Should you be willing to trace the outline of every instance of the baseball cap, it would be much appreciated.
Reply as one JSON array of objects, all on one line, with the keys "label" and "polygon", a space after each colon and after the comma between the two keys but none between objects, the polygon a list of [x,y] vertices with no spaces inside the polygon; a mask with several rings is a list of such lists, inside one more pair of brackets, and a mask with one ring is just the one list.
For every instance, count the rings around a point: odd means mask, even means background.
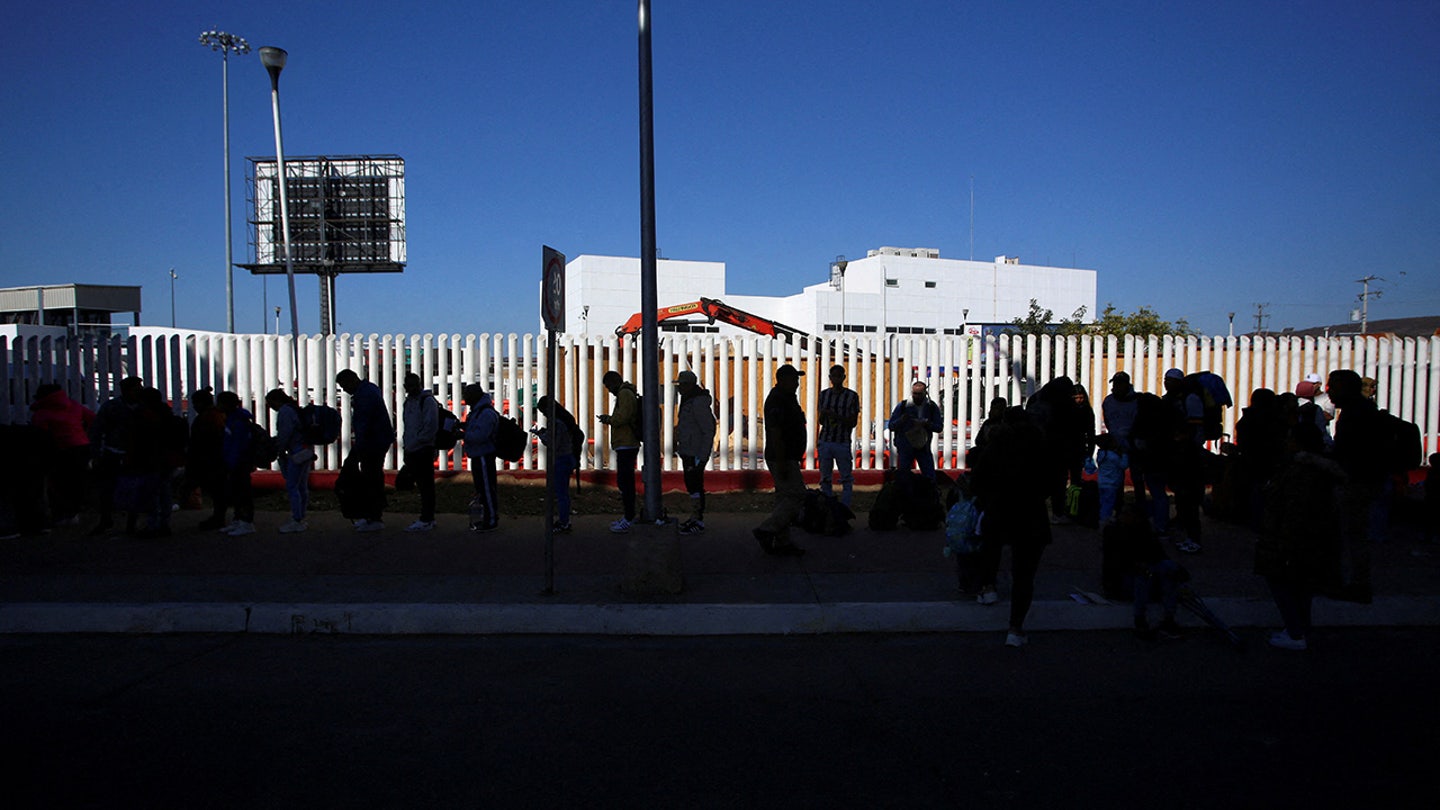
[{"label": "baseball cap", "polygon": [[1131,378],[1127,371],[1118,371],[1110,378],[1110,382],[1121,382],[1130,383]]},{"label": "baseball cap", "polygon": [[804,372],[799,370],[792,365],[787,363],[780,366],[776,371],[776,378],[788,376],[797,377],[804,376]]},{"label": "baseball cap", "polygon": [[1320,375],[1316,372],[1306,373],[1304,380],[1305,382],[1321,384],[1323,381]]},{"label": "baseball cap", "polygon": [[674,382],[678,385],[681,384],[697,384],[698,379],[695,373],[689,370],[682,370],[677,376]]},{"label": "baseball cap", "polygon": [[1164,379],[1184,379],[1185,375],[1181,369],[1177,368],[1171,368],[1166,371],[1164,375]]}]

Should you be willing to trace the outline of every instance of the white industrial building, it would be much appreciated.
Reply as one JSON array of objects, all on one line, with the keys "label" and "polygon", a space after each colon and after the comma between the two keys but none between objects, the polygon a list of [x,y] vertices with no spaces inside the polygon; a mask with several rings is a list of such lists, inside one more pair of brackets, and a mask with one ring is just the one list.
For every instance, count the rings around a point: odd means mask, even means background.
[{"label": "white industrial building", "polygon": [[[786,297],[743,295],[727,290],[725,263],[659,259],[657,271],[657,300],[660,308],[711,298],[811,334],[960,334],[966,324],[1002,324],[1028,315],[1031,298],[1060,317],[1067,317],[1083,306],[1089,319],[1096,313],[1096,272],[1092,270],[1026,265],[1011,257],[998,257],[992,262],[943,259],[937,250],[882,247],[832,270],[830,278]],[[607,336],[640,309],[640,262],[638,258],[579,255],[566,265],[566,332],[574,334]],[[660,324],[663,331],[700,331],[742,335],[744,331],[727,325],[684,326],[671,321]]]}]

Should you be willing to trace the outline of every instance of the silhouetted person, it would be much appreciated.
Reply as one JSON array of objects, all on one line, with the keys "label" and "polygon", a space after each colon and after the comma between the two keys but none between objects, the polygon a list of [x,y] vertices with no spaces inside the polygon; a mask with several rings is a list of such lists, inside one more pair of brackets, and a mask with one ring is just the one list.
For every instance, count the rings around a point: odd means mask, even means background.
[{"label": "silhouetted person", "polygon": [[773,482],[775,503],[771,514],[753,532],[762,549],[768,554],[779,556],[798,556],[805,552],[790,540],[789,529],[803,508],[805,489],[800,467],[806,450],[807,440],[806,417],[796,397],[802,372],[788,363],[776,369],[775,384],[764,401],[765,435],[764,458]]},{"label": "silhouetted person", "polygon": [[351,396],[351,447],[342,465],[352,471],[353,489],[350,494],[359,516],[355,521],[355,529],[363,533],[384,530],[382,518],[386,502],[384,486],[384,459],[395,440],[395,430],[381,390],[375,384],[361,379],[353,370],[345,369],[337,374],[336,383]]}]

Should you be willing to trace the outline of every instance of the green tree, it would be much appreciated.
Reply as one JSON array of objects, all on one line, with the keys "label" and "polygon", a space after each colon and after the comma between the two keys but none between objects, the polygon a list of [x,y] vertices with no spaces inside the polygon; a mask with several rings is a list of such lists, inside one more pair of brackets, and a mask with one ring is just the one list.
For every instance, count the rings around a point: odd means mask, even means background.
[{"label": "green tree", "polygon": [[1151,307],[1142,305],[1134,313],[1126,313],[1117,309],[1113,303],[1108,303],[1096,322],[1089,325],[1091,333],[1101,335],[1116,335],[1156,336],[1173,335],[1184,336],[1199,335],[1198,331],[1192,328],[1183,317],[1172,322],[1162,318]]},{"label": "green tree", "polygon": [[1026,316],[1016,318],[1009,322],[1007,333],[1025,335],[1059,335],[1064,336],[1086,334],[1089,326],[1084,320],[1087,308],[1083,306],[1074,311],[1070,317],[1056,322],[1051,309],[1041,307],[1036,299],[1031,298],[1029,305],[1029,310]]}]

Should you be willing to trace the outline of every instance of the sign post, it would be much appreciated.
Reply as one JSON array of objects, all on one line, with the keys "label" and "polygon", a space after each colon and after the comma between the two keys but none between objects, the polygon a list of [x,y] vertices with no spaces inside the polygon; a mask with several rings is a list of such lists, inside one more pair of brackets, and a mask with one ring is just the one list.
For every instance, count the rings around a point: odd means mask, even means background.
[{"label": "sign post", "polygon": [[[541,308],[542,319],[547,332],[547,356],[546,393],[549,403],[546,426],[551,443],[546,457],[545,526],[545,561],[546,577],[545,594],[554,594],[554,477],[555,465],[552,460],[557,449],[554,443],[555,431],[557,360],[556,336],[565,329],[565,255],[547,246],[542,246],[542,275]],[[568,480],[562,484],[568,487]]]}]

